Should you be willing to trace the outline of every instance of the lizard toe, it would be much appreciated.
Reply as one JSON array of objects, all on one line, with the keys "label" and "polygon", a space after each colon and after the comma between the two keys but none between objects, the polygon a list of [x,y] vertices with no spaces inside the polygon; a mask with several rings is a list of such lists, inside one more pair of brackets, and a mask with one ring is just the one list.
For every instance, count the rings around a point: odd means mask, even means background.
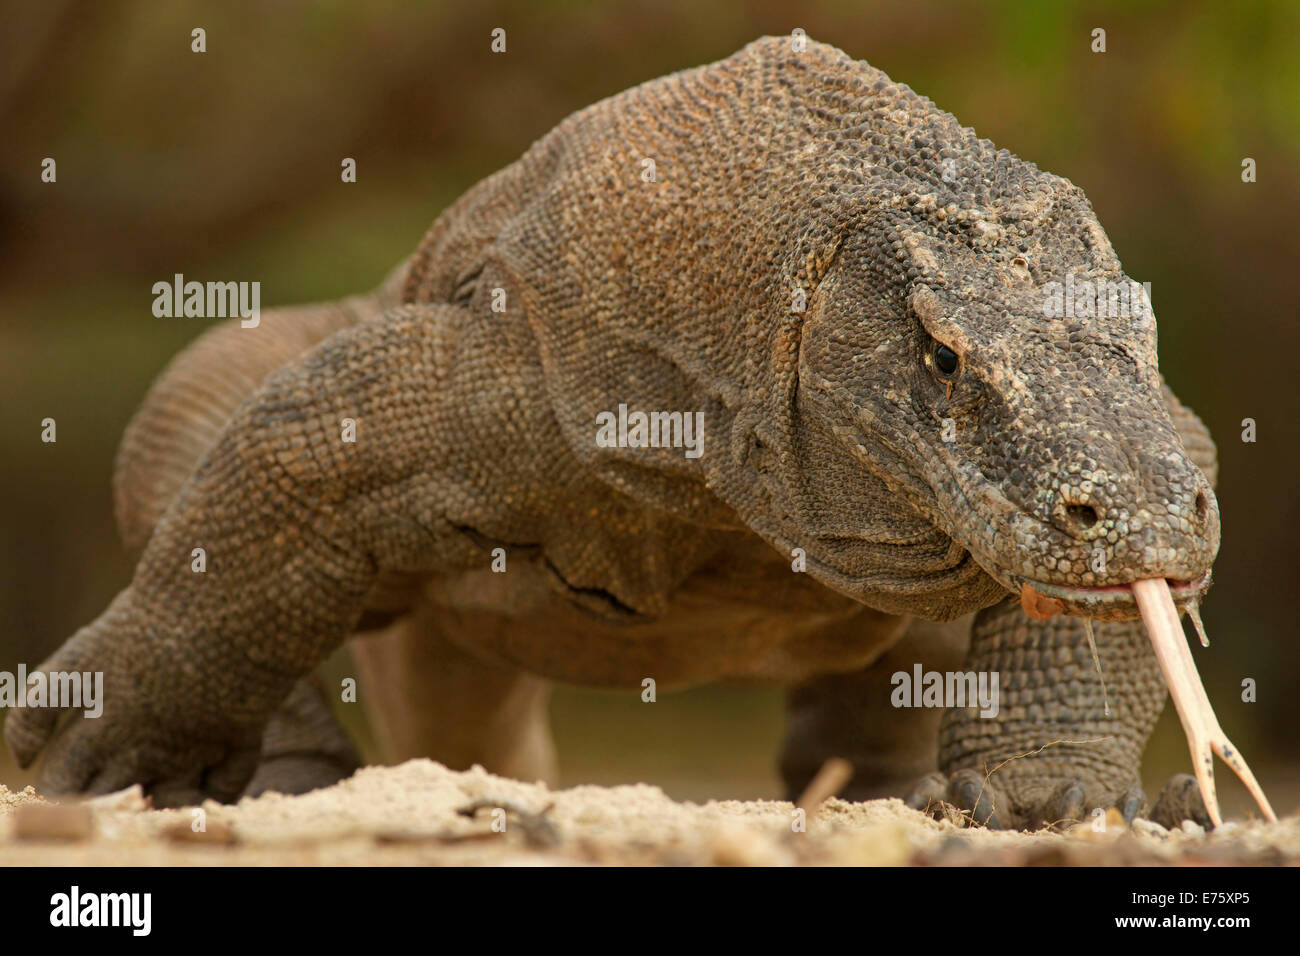
[{"label": "lizard toe", "polygon": [[1086,804],[1086,789],[1083,782],[1078,779],[1062,782],[1048,799],[1042,816],[1045,823],[1056,825],[1079,821],[1084,816]]},{"label": "lizard toe", "polygon": [[1131,825],[1141,812],[1146,803],[1145,792],[1139,787],[1130,787],[1116,802],[1116,807],[1119,811],[1125,825]]},{"label": "lizard toe", "polygon": [[[1141,814],[1146,802],[1145,796],[1140,787],[1132,786],[1117,793],[1103,788],[1095,783],[1091,785],[1079,778],[1063,780],[1051,790],[1046,798],[1026,803],[1022,800],[1020,812],[1011,815],[1020,829],[1065,831],[1080,822],[1107,815],[1110,809],[1116,810],[1126,826]],[[1098,799],[1094,795],[1099,793],[1107,794]]]},{"label": "lizard toe", "polygon": [[23,708],[10,711],[4,725],[4,738],[19,767],[26,768],[33,763],[50,740],[61,712],[53,708]]},{"label": "lizard toe", "polygon": [[[21,768],[29,767],[54,738],[61,719],[70,712],[70,707],[66,705],[54,706],[52,701],[47,700],[40,706],[26,706],[10,710],[4,726],[4,739]],[[54,674],[82,671],[86,656],[86,637],[80,634],[75,636],[54,654],[28,675],[28,693],[35,676],[42,675],[46,688],[54,686]]]},{"label": "lizard toe", "polygon": [[956,808],[974,825],[997,829],[1005,827],[1005,803],[1000,792],[980,774],[972,770],[961,770],[949,777],[941,772],[932,772],[914,784],[904,800],[909,807],[939,818],[946,816],[945,808]]},{"label": "lizard toe", "polygon": [[96,729],[84,718],[74,718],[49,745],[36,784],[38,790],[49,795],[67,795],[84,793],[89,782],[97,776],[105,764],[105,751],[97,745]]},{"label": "lizard toe", "polygon": [[1197,782],[1194,776],[1187,774],[1175,774],[1165,785],[1159,793],[1149,816],[1151,820],[1169,829],[1177,829],[1184,820],[1191,820],[1206,829],[1213,827]]},{"label": "lizard toe", "polygon": [[141,781],[139,776],[141,763],[138,754],[138,748],[132,747],[113,754],[103,766],[95,771],[78,791],[88,796],[114,793]]},{"label": "lizard toe", "polygon": [[994,829],[1005,828],[1005,802],[998,791],[984,776],[973,770],[959,770],[949,779],[948,800],[961,810],[968,811],[974,824]]},{"label": "lizard toe", "polygon": [[946,800],[948,788],[947,776],[936,770],[922,778],[911,787],[904,799],[907,806],[913,809],[923,812],[928,812],[930,808]]},{"label": "lizard toe", "polygon": [[233,802],[237,800],[257,770],[260,754],[260,746],[239,746],[228,750],[217,764],[208,767],[202,776],[202,790],[204,796],[225,803]]}]

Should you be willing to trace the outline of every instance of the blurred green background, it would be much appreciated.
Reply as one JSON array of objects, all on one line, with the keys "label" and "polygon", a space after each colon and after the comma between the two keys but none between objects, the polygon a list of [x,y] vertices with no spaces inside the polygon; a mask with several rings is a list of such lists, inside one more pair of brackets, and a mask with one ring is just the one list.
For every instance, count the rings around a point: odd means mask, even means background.
[{"label": "blurred green background", "polygon": [[[1220,444],[1223,547],[1204,614],[1214,647],[1194,651],[1224,728],[1245,750],[1281,813],[1300,800],[1300,658],[1290,600],[1297,590],[1299,433],[1291,356],[1300,346],[1296,298],[1300,195],[1300,3],[1239,3],[839,2],[413,2],[48,0],[5,7],[0,39],[0,670],[35,663],[102,609],[132,573],[113,526],[110,480],[114,446],[149,383],[174,353],[203,330],[206,320],[153,318],[151,284],[173,276],[260,279],[263,309],[366,291],[412,248],[431,221],[466,188],[508,163],[570,112],[655,76],[723,58],[757,36],[801,28],[904,81],[1001,146],[1085,188],[1130,275],[1153,283],[1164,373],[1181,397],[1204,417]],[[774,796],[783,699],[776,688],[727,687],[665,695],[651,708],[634,696],[560,689],[553,711],[565,783],[652,781],[680,798]],[[1190,765],[1173,710],[1167,711],[1147,756],[1149,786]],[[1245,807],[1239,788],[1220,772],[1228,809]],[[340,159],[357,159],[358,183],[340,183]],[[42,418],[58,420],[58,443],[40,442]],[[507,30],[507,54],[489,52],[492,28]],[[40,182],[41,160],[57,159],[58,183]],[[1258,681],[1258,703],[1240,702],[1240,681]],[[1258,183],[1241,182],[1242,158],[1258,161]],[[192,28],[207,30],[207,53],[190,52]],[[1107,53],[1089,51],[1094,27],[1107,30]],[[1241,420],[1257,420],[1258,442],[1241,442]],[[2,756],[0,782],[28,781]]]}]

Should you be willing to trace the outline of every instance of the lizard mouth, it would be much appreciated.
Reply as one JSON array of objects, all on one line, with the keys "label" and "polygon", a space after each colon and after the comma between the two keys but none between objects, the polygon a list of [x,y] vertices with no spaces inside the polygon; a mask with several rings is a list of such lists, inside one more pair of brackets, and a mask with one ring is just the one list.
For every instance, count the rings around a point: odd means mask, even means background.
[{"label": "lizard mouth", "polygon": [[[1104,620],[1134,619],[1140,616],[1140,609],[1131,583],[1096,587],[1071,587],[1021,578],[1021,605],[1029,616],[1038,620],[1044,620],[1058,613]],[[1201,577],[1190,580],[1168,580],[1168,586],[1175,605],[1181,609],[1196,605],[1211,584],[1211,572],[1207,571]]]}]

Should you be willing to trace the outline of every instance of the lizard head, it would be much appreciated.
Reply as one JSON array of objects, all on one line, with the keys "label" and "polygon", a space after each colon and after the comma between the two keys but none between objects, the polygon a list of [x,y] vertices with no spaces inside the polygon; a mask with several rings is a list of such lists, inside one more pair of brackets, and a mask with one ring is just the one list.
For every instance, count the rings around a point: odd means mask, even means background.
[{"label": "lizard head", "polygon": [[[1144,289],[1126,277],[1085,197],[1074,185],[1022,163],[1016,187],[949,204],[933,194],[918,194],[866,217],[844,237],[801,329],[795,435],[806,450],[835,448],[835,465],[801,472],[814,543],[808,552],[839,589],[900,592],[913,611],[960,610],[984,600],[987,581],[1022,597],[1030,614],[1075,613],[1106,620],[1138,617],[1132,582],[1165,577],[1179,603],[1195,602],[1206,587],[1219,542],[1218,506],[1207,478],[1189,457],[1171,420],[1157,363],[1156,327]],[[864,532],[860,515],[884,515]]]}]

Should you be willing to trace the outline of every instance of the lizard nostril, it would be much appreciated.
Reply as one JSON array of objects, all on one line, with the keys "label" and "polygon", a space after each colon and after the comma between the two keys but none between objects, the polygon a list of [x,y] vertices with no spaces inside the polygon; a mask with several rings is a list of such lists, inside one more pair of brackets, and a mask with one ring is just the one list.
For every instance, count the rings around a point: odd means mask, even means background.
[{"label": "lizard nostril", "polygon": [[1208,516],[1209,506],[1209,498],[1203,490],[1198,492],[1195,503],[1196,517],[1200,523],[1204,524]]},{"label": "lizard nostril", "polygon": [[1094,526],[1100,518],[1096,509],[1090,505],[1082,504],[1068,504],[1065,509],[1067,516],[1085,530]]}]

